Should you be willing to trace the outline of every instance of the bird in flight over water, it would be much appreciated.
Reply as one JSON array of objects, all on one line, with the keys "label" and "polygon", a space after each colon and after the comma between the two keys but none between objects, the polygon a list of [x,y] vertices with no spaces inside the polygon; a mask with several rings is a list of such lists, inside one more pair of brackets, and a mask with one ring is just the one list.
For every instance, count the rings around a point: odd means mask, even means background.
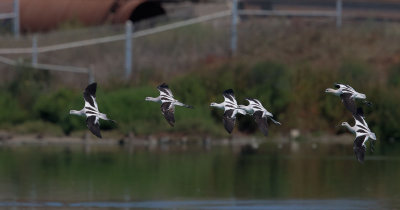
[{"label": "bird in flight over water", "polygon": [[96,136],[100,138],[102,138],[100,131],[100,126],[99,119],[108,120],[109,120],[115,123],[115,121],[108,118],[106,114],[99,112],[98,105],[96,101],[96,95],[97,83],[93,83],[89,85],[88,85],[84,91],[83,94],[84,99],[85,103],[84,108],[78,111],[79,110],[70,110],[70,114],[75,115],[81,116],[85,116],[86,118],[86,123],[89,130]]},{"label": "bird in flight over water", "polygon": [[161,103],[161,111],[164,117],[171,126],[173,127],[175,122],[174,111],[175,113],[175,106],[182,106],[188,108],[193,108],[192,106],[184,104],[175,99],[171,91],[166,83],[163,83],[156,88],[159,90],[160,94],[157,98],[151,97],[146,97],[145,100],[154,102]]}]

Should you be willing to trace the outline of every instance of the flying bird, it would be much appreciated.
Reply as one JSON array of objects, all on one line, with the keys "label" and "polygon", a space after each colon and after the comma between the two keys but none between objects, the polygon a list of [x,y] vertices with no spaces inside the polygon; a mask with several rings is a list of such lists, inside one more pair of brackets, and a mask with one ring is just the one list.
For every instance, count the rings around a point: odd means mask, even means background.
[{"label": "flying bird", "polygon": [[355,121],[355,125],[354,126],[350,126],[348,122],[343,122],[341,125],[345,127],[352,133],[356,135],[356,137],[354,141],[353,148],[355,154],[358,161],[362,163],[364,162],[364,158],[366,150],[366,146],[365,144],[369,139],[370,137],[373,141],[370,143],[371,147],[371,151],[373,151],[373,143],[376,139],[376,135],[369,128],[366,122],[365,121],[363,112],[361,108],[357,108],[357,113],[353,115]]},{"label": "flying bird", "polygon": [[369,106],[372,104],[366,100],[366,95],[362,93],[355,91],[355,89],[348,85],[340,84],[334,84],[335,88],[338,88],[336,89],[328,88],[324,91],[327,93],[331,93],[335,95],[340,97],[342,101],[345,106],[353,115],[358,113],[357,112],[357,106],[355,100],[356,99],[360,99]]},{"label": "flying bird", "polygon": [[214,107],[225,110],[224,111],[223,118],[223,123],[225,128],[228,133],[232,133],[235,123],[236,118],[236,114],[239,113],[244,115],[246,112],[238,107],[237,102],[235,98],[234,93],[232,89],[228,89],[223,92],[224,102],[217,104],[219,103],[211,103],[210,107]]},{"label": "flying bird", "polygon": [[278,125],[281,125],[281,123],[273,119],[273,114],[267,111],[263,106],[259,100],[247,98],[246,100],[250,103],[247,106],[243,105],[239,105],[239,108],[244,110],[248,115],[252,115],[259,128],[266,137],[268,134],[268,124],[267,120],[269,119],[274,123]]},{"label": "flying bird", "polygon": [[174,115],[175,107],[176,106],[182,106],[188,108],[193,108],[192,106],[184,104],[175,99],[171,91],[166,83],[163,83],[156,88],[159,90],[160,94],[157,98],[151,97],[146,97],[145,100],[154,102],[161,103],[161,111],[164,117],[167,121],[173,128],[175,121]]},{"label": "flying bird", "polygon": [[86,116],[86,123],[89,130],[96,136],[100,138],[102,138],[100,131],[100,126],[99,119],[108,120],[109,120],[115,123],[115,121],[108,118],[106,114],[100,113],[98,109],[98,105],[96,101],[96,95],[97,83],[93,83],[89,85],[88,85],[84,91],[83,94],[84,99],[85,103],[84,108],[78,111],[76,110],[70,110],[70,114],[75,115],[82,116]]}]

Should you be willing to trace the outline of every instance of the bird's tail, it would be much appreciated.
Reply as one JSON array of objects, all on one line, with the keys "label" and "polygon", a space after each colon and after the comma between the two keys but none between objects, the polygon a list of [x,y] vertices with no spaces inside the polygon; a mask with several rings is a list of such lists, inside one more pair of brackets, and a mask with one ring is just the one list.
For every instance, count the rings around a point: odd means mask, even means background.
[{"label": "bird's tail", "polygon": [[372,131],[369,135],[371,139],[376,140],[377,140],[375,133],[372,133]]},{"label": "bird's tail", "polygon": [[240,108],[237,109],[237,113],[238,113],[242,115],[246,115],[247,113],[244,109]]},{"label": "bird's tail", "polygon": [[184,104],[178,101],[177,100],[174,104],[178,106],[183,106],[184,107],[193,109],[194,107],[190,105]]},{"label": "bird's tail", "polygon": [[101,119],[113,122],[113,123],[118,124],[117,121],[113,120],[108,118],[106,114],[102,114],[99,116],[100,118]]},{"label": "bird's tail", "polygon": [[357,94],[353,95],[353,97],[360,99],[366,99],[366,95],[362,93],[355,93]]}]

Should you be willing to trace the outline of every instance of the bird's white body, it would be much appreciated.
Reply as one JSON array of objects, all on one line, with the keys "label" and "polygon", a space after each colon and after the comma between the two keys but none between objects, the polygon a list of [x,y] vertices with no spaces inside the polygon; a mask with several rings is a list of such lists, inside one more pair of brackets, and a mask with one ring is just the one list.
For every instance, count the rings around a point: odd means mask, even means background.
[{"label": "bird's white body", "polygon": [[369,128],[367,124],[367,126],[363,126],[359,121],[355,120],[356,122],[354,126],[351,126],[346,122],[343,123],[342,126],[346,127],[350,132],[356,135],[356,138],[361,136],[365,136],[365,138],[363,144],[365,147],[365,142],[367,142],[370,137],[373,140],[377,140],[375,133],[373,133]]},{"label": "bird's white body", "polygon": [[223,120],[224,126],[226,130],[228,133],[232,133],[235,124],[236,118],[237,113],[243,114],[247,113],[244,110],[240,109],[235,98],[234,93],[232,89],[228,89],[223,92],[224,102],[220,103],[216,103],[214,102],[209,105],[213,107],[225,110],[224,111]]},{"label": "bird's white body", "polygon": [[281,123],[273,119],[273,114],[270,112],[264,107],[263,106],[259,100],[255,99],[246,99],[249,103],[250,104],[246,106],[244,105],[239,105],[239,108],[245,111],[245,113],[249,115],[253,115],[256,112],[261,111],[262,113],[262,118],[268,119],[268,118],[276,124],[280,125]]},{"label": "bird's white body", "polygon": [[172,93],[167,84],[164,83],[160,85],[156,88],[159,90],[160,94],[158,97],[146,97],[145,100],[148,101],[159,103],[161,104],[161,111],[168,123],[172,126],[174,126],[175,120],[174,116],[175,106],[182,106],[188,108],[193,108],[193,107],[182,103],[175,99]]},{"label": "bird's white body", "polygon": [[355,91],[355,89],[348,85],[340,84],[335,84],[335,86],[337,89],[328,88],[325,92],[335,94],[333,95],[339,96],[345,93],[347,93],[351,94],[351,99],[366,99],[366,95],[362,93]]},{"label": "bird's white body", "polygon": [[[370,139],[375,140],[373,141],[377,140],[375,133],[372,132],[369,128],[367,123],[366,123],[362,113],[362,111],[358,113],[360,114],[357,114],[353,115],[355,121],[355,125],[350,127],[349,123],[345,122],[342,123],[342,126],[346,127],[351,133],[355,134],[356,138],[355,136],[354,144],[353,148],[358,160],[362,163],[364,159],[364,155],[366,148],[366,142]],[[371,143],[371,150],[373,150],[373,143]]]},{"label": "bird's white body", "polygon": [[233,110],[233,114],[231,116],[232,118],[236,118],[237,113],[244,115],[246,114],[246,111],[240,108],[238,104],[237,103],[236,99],[233,97],[228,97],[224,95],[224,102],[220,103],[216,103],[214,102],[209,105],[212,107],[213,107],[224,110],[224,112],[231,110]]},{"label": "bird's white body", "polygon": [[370,102],[366,101],[366,95],[362,93],[360,93],[354,90],[351,86],[342,84],[335,84],[336,89],[328,88],[324,91],[327,93],[331,93],[335,95],[340,97],[342,101],[345,106],[353,115],[357,115],[357,105],[355,101],[355,99],[359,99],[363,100],[363,102],[370,106],[371,104]]},{"label": "bird's white body", "polygon": [[243,115],[247,114],[246,113],[242,108],[241,110],[237,104],[235,105],[237,106],[233,106],[233,104],[229,103],[221,102],[223,103],[211,103],[210,106],[213,107],[224,110],[224,112],[228,110],[234,109],[232,110],[234,110],[232,116],[234,118],[236,117],[237,113],[239,113]]},{"label": "bird's white body", "polygon": [[[94,103],[94,106],[90,106],[92,105],[87,101],[85,101],[85,105],[84,108],[78,111],[76,110],[70,110],[70,114],[75,115],[88,117],[93,116],[97,116],[95,117],[101,119],[106,120],[110,120],[107,116],[106,114],[99,112],[97,103],[95,97],[91,96],[90,96],[92,99]],[[95,121],[98,122],[98,119]]]},{"label": "bird's white body", "polygon": [[155,98],[153,97],[146,97],[145,99],[146,101],[150,101],[158,103],[162,103],[161,98],[160,96],[156,97]]},{"label": "bird's white body", "polygon": [[160,96],[153,98],[155,97],[146,97],[145,99],[146,101],[150,101],[158,103],[172,103],[175,107],[175,105],[178,106],[188,107],[188,105],[182,103],[175,99],[174,98],[172,92],[168,89],[164,89],[164,91],[160,90]]},{"label": "bird's white body", "polygon": [[75,115],[81,116],[85,116],[87,118],[86,121],[88,127],[91,132],[98,137],[101,138],[100,130],[99,125],[100,125],[99,120],[99,119],[108,120],[115,122],[115,121],[108,118],[106,114],[99,112],[95,94],[96,94],[97,83],[93,83],[89,85],[88,85],[85,90],[83,96],[84,96],[85,104],[83,109],[79,110],[70,110],[70,114]]}]

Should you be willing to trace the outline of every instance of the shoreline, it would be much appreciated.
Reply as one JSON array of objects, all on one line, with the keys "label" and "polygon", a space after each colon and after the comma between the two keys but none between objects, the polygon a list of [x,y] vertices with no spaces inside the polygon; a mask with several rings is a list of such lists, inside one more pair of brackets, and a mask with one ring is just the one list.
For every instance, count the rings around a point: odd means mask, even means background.
[{"label": "shoreline", "polygon": [[76,136],[40,136],[32,134],[13,134],[5,132],[0,132],[0,146],[12,146],[35,145],[84,145],[88,144],[93,145],[118,145],[122,146],[126,145],[139,146],[158,146],[162,145],[179,146],[239,146],[250,145],[257,147],[261,144],[269,142],[279,144],[293,143],[294,142],[302,144],[303,143],[318,144],[342,144],[344,145],[353,144],[354,137],[348,134],[336,135],[308,136],[300,136],[296,138],[292,138],[285,136],[272,136],[268,137],[258,136],[232,135],[228,138],[202,137],[196,137],[184,136],[178,137],[170,135],[166,135],[158,137],[154,136],[140,137],[132,136],[128,136],[121,138],[114,138],[116,137],[98,139],[87,133],[82,137]]}]

